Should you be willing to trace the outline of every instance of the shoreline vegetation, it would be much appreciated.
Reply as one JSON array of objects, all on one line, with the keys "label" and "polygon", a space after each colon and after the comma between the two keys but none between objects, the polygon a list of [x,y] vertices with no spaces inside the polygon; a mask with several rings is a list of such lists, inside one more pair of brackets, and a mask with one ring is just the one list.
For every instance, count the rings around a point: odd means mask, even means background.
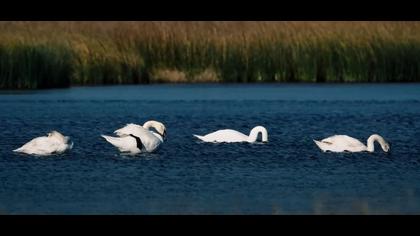
[{"label": "shoreline vegetation", "polygon": [[420,22],[198,22],[193,22],[0,22],[0,89],[22,89],[65,88],[71,86],[123,84],[173,83],[234,83],[279,82],[341,83],[402,82],[420,82]]}]

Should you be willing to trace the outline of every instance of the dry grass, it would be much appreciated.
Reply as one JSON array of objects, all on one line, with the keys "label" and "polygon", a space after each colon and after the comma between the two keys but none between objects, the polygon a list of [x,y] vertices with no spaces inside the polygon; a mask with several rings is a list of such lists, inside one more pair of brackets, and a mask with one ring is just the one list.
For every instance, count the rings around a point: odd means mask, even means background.
[{"label": "dry grass", "polygon": [[420,82],[420,22],[0,22],[0,88],[27,88],[64,87],[72,85],[97,84],[129,84],[163,82],[371,82]]}]

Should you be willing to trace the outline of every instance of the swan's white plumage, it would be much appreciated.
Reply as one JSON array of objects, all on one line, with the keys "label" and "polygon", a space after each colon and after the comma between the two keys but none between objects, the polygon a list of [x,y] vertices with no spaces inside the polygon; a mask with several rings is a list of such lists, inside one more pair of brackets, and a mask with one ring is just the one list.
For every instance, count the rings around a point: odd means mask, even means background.
[{"label": "swan's white plumage", "polygon": [[229,143],[236,142],[256,142],[258,135],[258,133],[262,132],[262,136],[263,142],[267,142],[268,140],[268,136],[267,131],[264,127],[260,126],[257,126],[251,130],[250,135],[248,136],[242,133],[235,130],[229,129],[225,129],[216,131],[203,136],[197,135],[193,135],[202,141],[207,142],[225,142]]},{"label": "swan's white plumage", "polygon": [[355,152],[366,151],[367,147],[362,143],[358,140],[349,136],[345,135],[336,135],[329,137],[319,141],[314,140],[318,147],[324,151],[341,152],[349,151],[350,152]]},{"label": "swan's white plumage", "polygon": [[316,144],[322,151],[339,152],[365,152],[363,151],[374,152],[374,141],[378,141],[385,152],[389,152],[389,145],[380,135],[375,134],[370,136],[367,142],[368,144],[367,146],[360,141],[352,137],[345,135],[335,135],[324,139],[320,141],[313,140]]},{"label": "swan's white plumage", "polygon": [[[119,137],[114,137],[103,135],[101,136],[104,138],[110,143],[116,147],[122,152],[129,152],[134,154],[142,152],[152,152],[156,150],[163,142],[163,136],[150,130],[147,128],[151,127],[155,128],[161,131],[163,135],[166,133],[166,129],[162,123],[154,121],[147,121],[144,126],[139,125],[135,124],[128,124],[122,128],[114,131],[114,133]],[[141,139],[142,147],[141,151],[137,146],[137,143],[135,138],[129,135],[133,135]]]},{"label": "swan's white plumage", "polygon": [[117,137],[113,137],[105,135],[101,135],[104,139],[116,147],[122,152],[128,152],[134,154],[140,153],[141,151],[137,146],[136,139],[130,136]]},{"label": "swan's white plumage", "polygon": [[12,151],[35,155],[42,155],[59,154],[71,149],[73,148],[73,143],[69,141],[69,137],[63,135],[56,131],[52,131],[46,136],[38,137],[33,139],[21,147]]},{"label": "swan's white plumage", "polygon": [[248,138],[248,136],[244,134],[234,130],[229,129],[225,129],[223,130],[219,130],[217,131],[203,136],[195,135],[194,136],[205,142],[247,142]]}]

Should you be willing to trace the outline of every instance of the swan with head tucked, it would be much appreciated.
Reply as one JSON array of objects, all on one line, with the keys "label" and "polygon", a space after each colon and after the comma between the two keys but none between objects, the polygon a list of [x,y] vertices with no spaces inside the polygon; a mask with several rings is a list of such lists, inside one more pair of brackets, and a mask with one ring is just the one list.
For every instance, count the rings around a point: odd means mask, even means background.
[{"label": "swan with head tucked", "polygon": [[59,154],[71,149],[72,149],[73,145],[68,136],[64,136],[60,133],[56,131],[52,131],[45,136],[39,137],[33,139],[21,147],[12,151],[19,152],[28,154],[39,155],[44,155]]},{"label": "swan with head tucked", "polygon": [[374,142],[377,141],[380,145],[384,152],[388,152],[390,149],[389,143],[384,140],[384,138],[377,134],[373,134],[368,138],[367,142],[367,146],[358,140],[354,138],[350,137],[346,135],[335,135],[324,139],[320,141],[313,140],[320,149],[325,152],[327,151],[336,152],[363,152],[365,151],[370,152],[374,152]]},{"label": "swan with head tucked", "polygon": [[197,135],[193,135],[196,137],[201,140],[205,142],[229,142],[227,143],[236,142],[248,142],[252,143],[257,141],[258,135],[260,133],[262,133],[262,142],[268,142],[268,133],[266,129],[261,126],[257,126],[250,131],[250,135],[248,136],[240,132],[230,129],[219,130],[209,134],[203,136]]},{"label": "swan with head tucked", "polygon": [[[122,128],[113,132],[119,137],[113,137],[105,135],[101,135],[104,139],[116,147],[122,152],[126,152],[131,154],[135,154],[143,152],[152,152],[156,150],[163,142],[166,137],[166,127],[160,122],[154,120],[145,122],[143,126],[135,124],[128,124]],[[151,131],[150,128],[154,128],[157,132]]]}]

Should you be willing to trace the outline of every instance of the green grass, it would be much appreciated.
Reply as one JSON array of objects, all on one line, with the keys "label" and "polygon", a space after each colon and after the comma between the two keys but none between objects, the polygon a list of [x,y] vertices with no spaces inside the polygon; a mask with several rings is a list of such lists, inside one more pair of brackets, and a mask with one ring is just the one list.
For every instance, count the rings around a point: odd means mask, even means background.
[{"label": "green grass", "polygon": [[420,82],[420,22],[0,22],[0,89],[28,89],[62,87],[74,85],[126,84],[172,82],[370,82]]}]

